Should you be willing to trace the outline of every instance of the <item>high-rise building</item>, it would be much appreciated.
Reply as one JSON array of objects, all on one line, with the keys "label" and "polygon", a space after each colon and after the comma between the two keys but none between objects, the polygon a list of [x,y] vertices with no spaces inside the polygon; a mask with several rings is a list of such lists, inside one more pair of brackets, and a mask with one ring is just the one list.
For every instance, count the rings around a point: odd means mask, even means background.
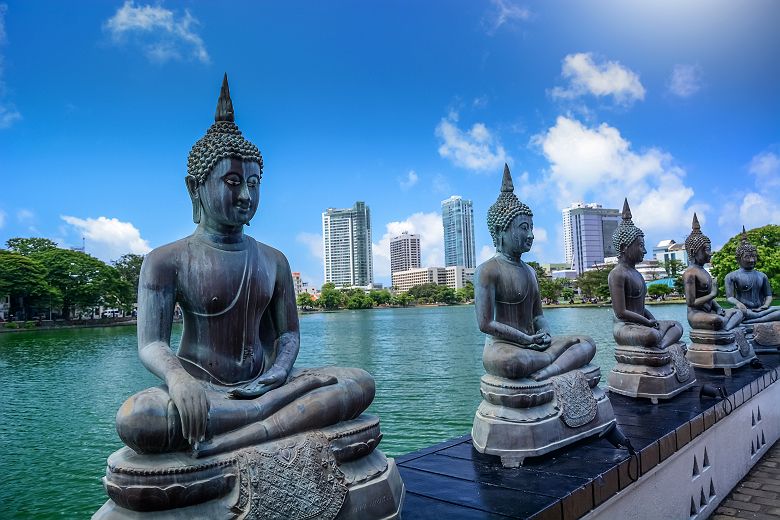
[{"label": "high-rise building", "polygon": [[442,220],[444,232],[445,260],[445,266],[461,266],[472,268],[476,266],[473,213],[472,201],[463,199],[456,195],[442,201]]},{"label": "high-rise building", "polygon": [[421,264],[420,235],[414,234],[410,234],[405,231],[398,236],[392,238],[390,244],[391,274],[396,272],[419,268]]},{"label": "high-rise building", "polygon": [[617,254],[612,244],[612,236],[620,221],[620,210],[603,208],[600,204],[592,203],[586,204],[578,202],[562,210],[565,254],[566,261],[578,275],[593,267],[594,264],[603,263],[605,257],[615,256]]},{"label": "high-rise building", "polygon": [[339,209],[329,208],[322,214],[324,265],[324,278],[326,283],[334,283],[337,287],[362,286],[367,286],[373,283],[372,249],[370,209],[364,202],[357,201],[352,208]]}]

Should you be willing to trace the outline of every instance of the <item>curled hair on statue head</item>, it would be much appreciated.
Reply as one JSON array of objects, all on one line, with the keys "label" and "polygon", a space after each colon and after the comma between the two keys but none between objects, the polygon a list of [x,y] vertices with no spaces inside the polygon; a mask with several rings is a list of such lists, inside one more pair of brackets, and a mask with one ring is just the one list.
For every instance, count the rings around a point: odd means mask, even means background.
[{"label": "curled hair on statue head", "polygon": [[619,256],[623,254],[628,246],[639,237],[644,237],[644,233],[641,229],[634,225],[630,208],[625,198],[622,213],[622,220],[612,235],[613,246]]},{"label": "curled hair on statue head", "polygon": [[751,253],[757,256],[757,249],[754,245],[749,242],[746,231],[743,225],[741,236],[740,243],[735,252],[735,256],[738,262],[746,255]]},{"label": "curled hair on statue head", "polygon": [[187,170],[188,176],[194,178],[199,184],[203,184],[213,168],[221,159],[230,158],[259,163],[260,173],[262,177],[263,160],[259,149],[252,143],[244,138],[234,120],[234,112],[228,84],[227,76],[225,73],[217,106],[214,123],[208,130],[205,136],[196,142],[189,153]]},{"label": "curled hair on statue head", "polygon": [[488,227],[494,246],[498,248],[500,234],[509,226],[516,216],[520,215],[533,216],[531,209],[525,204],[518,199],[514,192],[514,187],[508,165],[505,164],[502,181],[501,191],[496,202],[488,208],[487,217],[487,221]]},{"label": "curled hair on statue head", "polygon": [[696,252],[706,245],[712,246],[710,238],[702,233],[700,224],[696,213],[694,213],[692,223],[692,231],[685,241],[685,249],[691,262],[694,257]]}]

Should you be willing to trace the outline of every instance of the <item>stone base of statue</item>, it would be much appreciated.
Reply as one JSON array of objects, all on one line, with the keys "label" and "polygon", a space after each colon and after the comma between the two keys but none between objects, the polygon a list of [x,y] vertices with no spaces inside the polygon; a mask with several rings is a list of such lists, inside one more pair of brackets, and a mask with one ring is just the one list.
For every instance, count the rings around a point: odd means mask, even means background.
[{"label": "stone base of statue", "polygon": [[605,433],[615,422],[612,406],[604,391],[597,386],[601,376],[600,367],[590,364],[582,368],[539,382],[527,378],[512,380],[485,374],[481,380],[481,392],[483,399],[476,413],[472,431],[473,446],[480,452],[501,457],[502,464],[507,467],[518,467],[526,457],[539,456],[570,444],[584,438]]},{"label": "stone base of statue", "polygon": [[698,329],[691,329],[690,334],[691,344],[685,356],[695,368],[723,369],[726,376],[731,376],[731,370],[749,364],[756,356],[741,327],[726,331],[718,331]]},{"label": "stone base of statue", "polygon": [[141,456],[129,448],[122,448],[110,456],[104,484],[110,500],[94,515],[93,519],[191,520],[195,518],[273,520],[293,519],[352,520],[368,518],[399,519],[405,490],[394,461],[375,448],[381,439],[378,418],[362,414],[359,418],[319,430],[299,434],[231,452],[198,459],[185,452]]},{"label": "stone base of statue", "polygon": [[766,322],[768,323],[742,324],[743,331],[748,341],[756,354],[780,353],[780,322]]},{"label": "stone base of statue", "polygon": [[609,374],[607,380],[609,391],[635,398],[649,398],[653,404],[657,404],[659,400],[672,398],[692,386],[696,381],[693,368],[685,356],[686,347],[684,343],[678,342],[664,349],[617,345],[615,351],[616,364]]}]

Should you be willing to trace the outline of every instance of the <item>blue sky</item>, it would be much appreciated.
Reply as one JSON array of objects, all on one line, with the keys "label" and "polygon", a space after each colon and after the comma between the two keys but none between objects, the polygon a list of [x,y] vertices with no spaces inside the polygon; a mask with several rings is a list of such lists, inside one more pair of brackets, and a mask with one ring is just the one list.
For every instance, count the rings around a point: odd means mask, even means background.
[{"label": "blue sky", "polygon": [[105,260],[163,245],[193,231],[184,180],[188,150],[211,124],[223,71],[229,74],[237,124],[264,154],[260,209],[247,233],[285,252],[292,267],[315,285],[322,284],[321,211],[365,200],[371,207],[376,279],[389,283],[388,237],[403,230],[421,233],[424,264],[444,264],[439,203],[454,193],[474,200],[477,254],[484,258],[492,249],[485,223],[486,210],[497,196],[504,161],[511,166],[517,193],[535,212],[536,245],[527,258],[548,262],[563,261],[560,209],[579,199],[618,208],[626,195],[649,244],[666,238],[685,239],[694,210],[717,247],[741,228],[780,222],[780,3],[771,0],[528,2],[503,0],[448,2],[124,2],[120,1],[44,2],[35,0],[0,3],[0,243],[13,236],[44,236],[75,246],[86,236],[87,251]]}]

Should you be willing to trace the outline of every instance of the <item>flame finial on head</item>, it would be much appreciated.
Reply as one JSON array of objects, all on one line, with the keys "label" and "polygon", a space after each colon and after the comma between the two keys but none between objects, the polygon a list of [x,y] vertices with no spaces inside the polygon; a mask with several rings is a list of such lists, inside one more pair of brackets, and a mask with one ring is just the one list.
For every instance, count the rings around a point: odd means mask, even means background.
[{"label": "flame finial on head", "polygon": [[230,94],[227,73],[225,73],[223,79],[221,90],[217,105],[215,116],[215,122],[223,121],[234,122],[235,120],[234,111]]},{"label": "flame finial on head", "polygon": [[757,255],[757,248],[752,244],[749,241],[744,225],[743,225],[740,239],[740,243],[737,248],[735,252],[735,256],[738,262],[739,262],[744,255],[750,253]]},{"label": "flame finial on head", "polygon": [[529,207],[518,199],[514,192],[514,187],[510,171],[508,165],[505,163],[500,193],[495,203],[491,205],[487,213],[487,223],[494,245],[498,246],[499,235],[512,221],[518,215],[526,215],[532,218],[533,214]]},{"label": "flame finial on head", "polygon": [[696,213],[694,213],[692,221],[692,231],[685,241],[685,247],[690,261],[692,261],[696,252],[705,245],[711,245],[711,239],[702,233],[700,224]]},{"label": "flame finial on head", "polygon": [[511,175],[508,165],[505,163],[503,174],[501,189],[501,193],[514,193],[514,188],[513,181]]},{"label": "flame finial on head", "polygon": [[622,212],[622,220],[614,232],[612,238],[614,247],[619,257],[625,250],[637,237],[644,236],[643,231],[635,225],[632,220],[632,214],[626,197],[625,197]]}]

